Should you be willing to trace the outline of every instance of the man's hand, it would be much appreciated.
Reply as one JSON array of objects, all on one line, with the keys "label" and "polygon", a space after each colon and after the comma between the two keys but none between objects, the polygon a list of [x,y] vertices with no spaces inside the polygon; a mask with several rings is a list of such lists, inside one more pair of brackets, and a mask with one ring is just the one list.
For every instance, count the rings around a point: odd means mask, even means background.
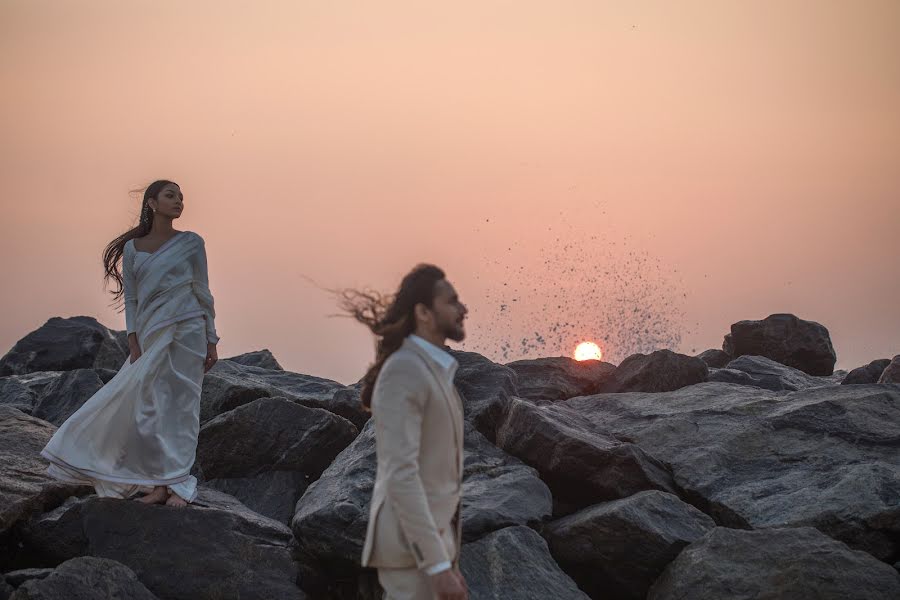
[{"label": "man's hand", "polygon": [[464,579],[457,569],[448,569],[430,577],[431,586],[438,600],[467,600],[468,595]]},{"label": "man's hand", "polygon": [[217,353],[217,349],[216,344],[209,342],[207,348],[207,356],[204,363],[204,373],[209,371],[216,363],[218,359]]}]

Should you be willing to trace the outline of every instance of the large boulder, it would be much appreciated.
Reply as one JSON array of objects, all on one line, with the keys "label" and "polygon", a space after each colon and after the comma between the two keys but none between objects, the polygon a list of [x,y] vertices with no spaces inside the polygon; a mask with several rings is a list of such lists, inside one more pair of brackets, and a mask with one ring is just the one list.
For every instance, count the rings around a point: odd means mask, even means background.
[{"label": "large boulder", "polygon": [[454,382],[463,400],[466,420],[471,423],[489,440],[494,441],[497,428],[505,412],[509,399],[517,394],[517,375],[513,369],[493,362],[477,353],[458,351],[450,351],[459,364]]},{"label": "large boulder", "polygon": [[649,354],[637,354],[627,357],[600,387],[598,391],[602,393],[641,392],[666,392],[707,381],[708,368],[705,362],[701,359],[680,354],[667,350],[659,350]]},{"label": "large boulder", "polygon": [[246,366],[251,366],[271,370],[284,370],[269,349],[263,349],[258,351],[254,351],[231,357],[224,359],[233,362]]},{"label": "large boulder", "polygon": [[317,479],[333,460],[356,436],[357,428],[344,419],[324,410],[302,406],[281,398],[261,398],[216,417],[203,425],[199,434],[197,460],[200,473],[209,486],[232,495],[257,512],[284,523],[289,523],[296,503],[311,481]]},{"label": "large boulder", "polygon": [[745,320],[731,325],[731,332],[723,345],[723,350],[735,358],[745,355],[763,356],[812,375],[825,376],[832,374],[836,360],[836,356],[827,328],[816,322],[803,320],[791,314],[774,314],[762,320]]},{"label": "large boulder", "polygon": [[647,600],[673,600],[687,598],[699,600],[825,600],[895,600],[900,597],[900,575],[889,566],[862,552],[854,551],[811,527],[750,531],[716,528],[681,552],[656,582],[647,596]]},{"label": "large boulder", "polygon": [[31,415],[51,423],[59,427],[105,384],[96,371],[92,369],[78,369],[63,373],[45,388],[36,400]]},{"label": "large boulder", "polygon": [[48,463],[40,457],[40,452],[57,428],[48,423],[7,406],[0,406],[0,534],[4,533],[19,521],[32,515],[54,508],[70,495],[89,492],[87,488],[60,483],[46,474]]},{"label": "large boulder", "polygon": [[297,403],[329,410],[329,405],[337,391],[347,387],[331,380],[291,372],[244,365],[229,360],[220,361],[205,375],[201,397],[200,419],[203,424],[218,415],[263,397],[282,397]]},{"label": "large boulder", "polygon": [[747,385],[775,391],[793,391],[839,383],[829,381],[823,377],[817,377],[809,375],[802,371],[761,356],[744,355],[728,363],[725,368],[711,370],[709,377],[709,381]]},{"label": "large boulder", "polygon": [[645,491],[623,499],[595,505],[546,525],[542,533],[548,541],[551,553],[558,563],[594,598],[643,599],[655,580],[684,547],[698,539],[716,526],[713,520],[697,509],[681,501],[674,495],[659,491]]},{"label": "large boulder", "polygon": [[565,514],[602,501],[624,498],[642,490],[657,489],[674,492],[675,486],[671,475],[665,466],[635,445],[615,438],[575,411],[559,405],[537,406],[527,401],[515,398],[511,400],[506,419],[497,431],[497,445],[508,453],[536,468],[553,493],[556,514]]},{"label": "large boulder", "polygon": [[111,599],[130,600],[158,600],[156,596],[143,585],[131,569],[114,560],[104,558],[78,557],[69,560],[61,564],[46,577],[27,581],[13,593],[10,600],[107,600]]},{"label": "large boulder", "polygon": [[198,498],[189,508],[183,509],[103,498],[71,499],[58,508],[35,518],[16,529],[23,546],[22,552],[45,564],[54,564],[84,555],[116,560],[132,569],[144,585],[158,597],[175,600],[268,599],[302,599],[304,595],[297,586],[298,566],[294,559],[295,542],[289,529],[248,509],[232,498],[217,491],[201,488]]},{"label": "large boulder", "polygon": [[578,396],[594,394],[616,369],[615,365],[597,360],[578,361],[568,357],[551,357],[514,361],[506,365],[516,373],[518,381],[517,386],[517,396],[537,401],[554,401],[567,399]]},{"label": "large boulder", "polygon": [[[304,588],[320,591],[330,587],[356,587],[376,468],[374,425],[369,422],[351,445],[342,452],[316,482],[311,485],[297,504],[292,527],[306,561]],[[493,446],[472,426],[467,423],[465,437],[465,455],[462,510],[461,515],[464,539],[469,540],[499,528],[537,522],[549,516],[552,502],[550,492],[534,470]]]},{"label": "large boulder", "polygon": [[601,428],[633,442],[669,467],[683,496],[722,525],[739,528],[813,526],[855,548],[865,550],[885,561],[900,553],[900,513],[897,502],[900,495],[900,387],[879,385],[831,386],[786,393],[720,383],[707,383],[663,394],[608,394],[578,398],[559,403],[582,414]]},{"label": "large boulder", "polygon": [[34,404],[37,395],[26,385],[20,381],[18,376],[7,376],[0,379],[0,405],[6,406],[17,409],[27,414],[31,414]]},{"label": "large boulder", "polygon": [[97,368],[119,369],[128,355],[127,342],[123,332],[115,332],[102,325],[94,318],[81,316],[64,319],[57,317],[52,318],[39,328],[18,341],[10,351],[0,359],[0,376],[17,375],[38,371],[58,371]]},{"label": "large boulder", "polygon": [[460,559],[460,569],[466,581],[470,600],[494,600],[498,598],[513,598],[517,600],[540,600],[555,599],[578,600],[588,598],[572,580],[553,560],[548,551],[546,542],[534,531],[528,527],[516,526],[502,529],[463,546]]},{"label": "large boulder", "polygon": [[851,370],[844,378],[841,382],[842,385],[851,385],[877,383],[881,375],[890,363],[891,359],[878,359],[858,368]]},{"label": "large boulder", "polygon": [[879,384],[895,383],[900,383],[900,355],[896,355],[891,361],[884,370],[878,380]]},{"label": "large boulder", "polygon": [[720,349],[709,349],[695,356],[705,362],[710,369],[717,368],[724,368],[732,359],[731,355]]}]

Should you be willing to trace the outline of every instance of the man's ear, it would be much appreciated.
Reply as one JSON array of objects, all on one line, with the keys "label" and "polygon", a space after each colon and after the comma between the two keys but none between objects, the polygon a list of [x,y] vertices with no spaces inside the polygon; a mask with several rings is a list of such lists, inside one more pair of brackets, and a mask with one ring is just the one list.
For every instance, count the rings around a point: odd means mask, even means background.
[{"label": "man's ear", "polygon": [[428,318],[428,310],[426,306],[422,303],[417,303],[414,307],[413,313],[416,320],[416,324],[423,322],[427,322]]}]

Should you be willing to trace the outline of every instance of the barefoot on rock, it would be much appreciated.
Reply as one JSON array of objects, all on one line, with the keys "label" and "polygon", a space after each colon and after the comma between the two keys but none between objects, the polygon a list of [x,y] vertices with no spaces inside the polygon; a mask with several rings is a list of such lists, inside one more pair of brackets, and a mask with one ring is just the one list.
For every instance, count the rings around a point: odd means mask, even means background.
[{"label": "barefoot on rock", "polygon": [[167,506],[180,507],[178,508],[185,507],[189,504],[185,500],[173,492],[170,492],[168,498],[165,502]]},{"label": "barefoot on rock", "polygon": [[167,502],[168,493],[166,487],[156,487],[149,493],[136,499],[136,501],[146,504],[161,504]]}]

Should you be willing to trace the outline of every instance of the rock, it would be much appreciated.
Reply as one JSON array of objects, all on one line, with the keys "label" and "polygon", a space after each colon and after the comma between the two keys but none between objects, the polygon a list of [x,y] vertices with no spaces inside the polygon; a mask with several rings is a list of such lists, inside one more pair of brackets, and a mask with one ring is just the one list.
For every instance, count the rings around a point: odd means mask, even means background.
[{"label": "rock", "polygon": [[8,600],[14,591],[13,587],[1,578],[0,579],[0,600]]},{"label": "rock", "polygon": [[722,368],[726,366],[726,364],[732,360],[732,356],[723,350],[715,349],[709,349],[696,356],[705,362],[710,369],[717,368]]},{"label": "rock", "polygon": [[900,355],[895,356],[884,370],[878,380],[878,384],[895,383],[900,383]]},{"label": "rock", "polygon": [[205,486],[221,491],[235,497],[253,511],[284,524],[289,525],[293,516],[296,503],[308,487],[308,480],[304,473],[297,471],[269,471],[246,477],[215,479],[203,482]]},{"label": "rock", "polygon": [[543,534],[548,541],[551,553],[558,563],[594,598],[643,599],[654,581],[685,546],[693,542],[715,527],[713,520],[697,509],[679,500],[677,496],[656,490],[640,492],[627,498],[592,506],[544,526]]},{"label": "rock", "polygon": [[675,353],[669,350],[658,350],[648,355],[636,354],[628,357],[618,366],[610,378],[597,391],[604,393],[633,392],[667,392],[706,381],[708,374],[708,368],[702,359]]},{"label": "rock", "polygon": [[762,528],[811,525],[855,548],[865,550],[884,561],[900,553],[900,511],[896,508],[900,492],[900,388],[876,385],[828,386],[788,393],[720,383],[706,383],[663,394],[608,394],[577,398],[553,405],[573,409],[619,438],[628,439],[669,467],[682,496],[714,518],[718,524],[738,528]]},{"label": "rock", "polygon": [[346,387],[336,382],[321,378],[286,371],[272,370],[249,366],[226,360],[218,362],[205,376],[201,396],[201,408],[200,421],[204,423],[216,416],[257,399],[265,397],[281,397],[309,406],[314,406],[328,410],[328,403],[337,391]]},{"label": "rock", "polygon": [[652,587],[647,600],[703,599],[756,600],[894,600],[900,596],[900,576],[890,566],[880,562],[864,552],[855,551],[810,527],[750,531],[716,528],[681,552]]},{"label": "rock", "polygon": [[301,406],[283,398],[261,398],[216,417],[201,427],[198,441],[197,458],[205,478],[210,479],[245,477],[269,471],[294,471],[302,473],[312,480],[317,479],[334,459],[357,435],[357,429],[350,422],[325,410]]},{"label": "rock", "polygon": [[821,324],[811,321],[802,320],[791,314],[774,314],[762,320],[745,320],[732,325],[730,339],[722,346],[734,359],[744,355],[762,356],[791,367],[801,370],[810,375],[825,376],[832,374],[836,360],[836,355],[827,329]]},{"label": "rock", "polygon": [[460,560],[460,567],[469,589],[469,599],[474,600],[493,600],[499,598],[514,598],[518,600],[531,600],[564,599],[568,600],[587,599],[568,575],[561,570],[551,557],[545,541],[530,528],[519,526],[505,528],[490,534],[477,541],[463,545]]},{"label": "rock", "polygon": [[578,396],[596,393],[602,383],[610,377],[615,369],[615,365],[595,360],[578,361],[567,357],[551,357],[536,359],[515,361],[507,364],[517,375],[517,395],[523,398],[539,401],[543,400],[550,401],[562,400]]},{"label": "rock", "polygon": [[854,369],[848,373],[841,382],[842,385],[857,384],[866,384],[877,383],[880,376],[891,361],[890,359],[878,359],[867,364],[867,365]]},{"label": "rock", "polygon": [[121,346],[121,335],[107,328],[91,317],[74,317],[66,319],[55,317],[47,321],[43,326],[24,337],[0,360],[0,376],[17,375],[39,371],[62,371],[97,367],[119,369],[127,356],[127,343],[124,350]]},{"label": "rock", "polygon": [[245,366],[250,366],[257,367],[269,370],[283,370],[283,369],[269,349],[262,349],[262,350],[250,352],[225,359]]},{"label": "rock", "polygon": [[158,600],[156,596],[143,585],[132,570],[114,560],[104,558],[78,557],[64,562],[43,579],[32,579],[21,585],[11,597],[11,600],[107,600],[113,598],[125,600]]},{"label": "rock", "polygon": [[66,372],[47,386],[36,401],[32,411],[32,415],[51,423],[59,427],[92,396],[103,387],[104,383],[93,369],[78,369]]},{"label": "rock", "polygon": [[350,421],[360,430],[370,418],[371,414],[361,403],[360,389],[355,387],[347,387],[335,391],[333,396],[329,399],[318,400],[314,399],[298,400],[298,404],[327,410]]},{"label": "rock", "polygon": [[[355,588],[360,569],[359,565],[368,519],[368,513],[376,469],[373,423],[368,423],[349,447],[342,452],[316,482],[311,485],[297,504],[292,527],[306,561],[304,587],[307,591],[320,590],[335,585]],[[492,446],[471,424],[466,424],[462,519],[464,539],[470,539],[503,527],[540,521],[551,513],[551,494],[534,470]]]},{"label": "rock", "polygon": [[60,483],[46,474],[48,464],[39,454],[57,428],[50,424],[7,406],[0,406],[0,533],[5,532],[20,520],[55,507],[70,495],[88,493],[88,488]]},{"label": "rock", "polygon": [[454,382],[463,400],[466,420],[471,423],[490,441],[494,440],[497,427],[501,421],[510,397],[515,396],[517,392],[517,375],[511,368],[497,364],[474,352],[450,351],[460,364]]},{"label": "rock", "polygon": [[86,555],[102,558],[112,557],[133,570],[144,585],[159,598],[193,600],[214,599],[267,600],[272,598],[301,599],[303,594],[295,584],[299,569],[293,558],[295,543],[288,527],[257,514],[227,495],[201,487],[198,499],[190,507],[183,509],[103,498],[71,499],[55,510],[35,518],[16,529],[25,552],[48,565]]},{"label": "rock", "polygon": [[757,387],[774,391],[794,391],[832,384],[823,378],[811,376],[801,371],[761,356],[744,355],[732,361],[723,369],[718,369],[710,374],[709,380],[726,383],[735,383]]},{"label": "rock", "polygon": [[127,331],[108,330],[110,335],[104,339],[103,343],[98,351],[93,364],[93,369],[103,369],[117,372],[126,361],[130,359],[130,351],[127,339]]},{"label": "rock", "polygon": [[37,579],[44,579],[54,572],[54,568],[30,568],[9,572],[3,575],[7,583],[11,584],[14,587],[18,587],[27,581]]},{"label": "rock", "polygon": [[21,411],[27,414],[31,414],[35,399],[35,395],[30,388],[19,381],[18,377],[14,376],[0,378],[0,405],[7,406]]},{"label": "rock", "polygon": [[666,467],[633,444],[616,439],[576,412],[558,405],[538,406],[514,397],[511,402],[506,419],[497,431],[497,445],[506,452],[535,467],[552,491],[556,507],[555,514],[564,514],[602,501],[623,498],[643,490],[658,489],[675,492],[673,479]]}]

